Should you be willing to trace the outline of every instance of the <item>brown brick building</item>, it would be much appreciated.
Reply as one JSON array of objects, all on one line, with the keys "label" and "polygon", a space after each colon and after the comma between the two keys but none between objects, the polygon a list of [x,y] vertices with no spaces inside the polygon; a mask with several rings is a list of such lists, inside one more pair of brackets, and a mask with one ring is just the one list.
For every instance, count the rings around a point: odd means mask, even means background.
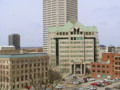
[{"label": "brown brick building", "polygon": [[91,76],[97,78],[120,78],[120,54],[116,53],[103,53],[102,56],[102,62],[100,63],[91,63]]},{"label": "brown brick building", "polygon": [[112,71],[113,69],[112,64],[106,63],[91,63],[91,76],[97,78],[95,77],[100,78],[113,78],[113,75],[112,77],[113,73]]}]

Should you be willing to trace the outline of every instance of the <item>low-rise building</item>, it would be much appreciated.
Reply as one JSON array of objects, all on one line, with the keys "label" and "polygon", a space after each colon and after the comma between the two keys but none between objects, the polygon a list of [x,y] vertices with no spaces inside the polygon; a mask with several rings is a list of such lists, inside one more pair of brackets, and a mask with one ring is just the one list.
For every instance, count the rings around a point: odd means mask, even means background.
[{"label": "low-rise building", "polygon": [[48,62],[49,58],[47,54],[43,53],[32,53],[30,54],[14,54],[0,55],[0,88],[3,90],[12,90],[14,87],[14,90],[18,90],[22,88],[24,88],[28,86],[34,86],[40,84],[42,82],[47,80],[48,68]]},{"label": "low-rise building", "polygon": [[1,51],[6,50],[15,50],[15,47],[13,46],[0,46],[0,51],[3,50]]},{"label": "low-rise building", "polygon": [[102,62],[100,63],[91,63],[91,77],[100,78],[112,78],[110,79],[116,78],[120,78],[120,54],[118,53],[112,53],[108,52],[110,53],[103,53],[102,56]]},{"label": "low-rise building", "polygon": [[108,63],[91,63],[91,76],[97,78],[113,78],[113,71],[112,73],[113,68],[112,64]]}]

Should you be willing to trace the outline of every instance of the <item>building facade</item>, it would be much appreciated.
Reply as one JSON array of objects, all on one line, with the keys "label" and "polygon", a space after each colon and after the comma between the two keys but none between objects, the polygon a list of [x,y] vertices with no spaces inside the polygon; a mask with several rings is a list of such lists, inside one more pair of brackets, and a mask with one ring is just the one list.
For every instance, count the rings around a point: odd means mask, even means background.
[{"label": "building facade", "polygon": [[38,84],[43,81],[47,80],[48,66],[48,60],[49,58],[47,54],[41,53],[36,53],[32,54],[14,54],[0,55],[0,86],[1,90],[17,90],[22,89],[29,86],[30,87],[34,86]]},{"label": "building facade", "polygon": [[12,34],[10,35],[9,36],[9,45],[11,45],[15,46],[15,49],[20,49],[20,35],[18,34]]},{"label": "building facade", "polygon": [[3,50],[15,50],[15,47],[13,46],[0,46],[0,51]]},{"label": "building facade", "polygon": [[113,75],[113,68],[114,68],[112,64],[108,63],[91,63],[91,77],[98,78],[108,78],[113,79],[114,78]]},{"label": "building facade", "polygon": [[47,52],[48,38],[48,27],[59,26],[64,26],[65,23],[66,25],[66,21],[67,22],[72,18],[76,19],[77,21],[78,17],[78,1],[76,0],[43,0],[43,36],[44,34],[43,39],[44,52]]},{"label": "building facade", "polygon": [[91,75],[92,77],[101,78],[112,78],[110,79],[116,78],[120,78],[120,54],[118,53],[112,53],[108,52],[110,53],[103,53],[102,56],[102,63],[91,63]]},{"label": "building facade", "polygon": [[48,46],[48,53],[50,56],[50,60],[52,64],[53,65],[58,66],[61,73],[70,74],[77,74],[81,75],[86,74],[90,72],[90,63],[93,62],[97,62],[99,59],[99,45],[98,38],[97,36],[98,32],[96,28],[97,27],[90,27],[82,25],[82,24],[75,20],[71,20],[62,27],[50,27],[48,30],[49,41]]}]

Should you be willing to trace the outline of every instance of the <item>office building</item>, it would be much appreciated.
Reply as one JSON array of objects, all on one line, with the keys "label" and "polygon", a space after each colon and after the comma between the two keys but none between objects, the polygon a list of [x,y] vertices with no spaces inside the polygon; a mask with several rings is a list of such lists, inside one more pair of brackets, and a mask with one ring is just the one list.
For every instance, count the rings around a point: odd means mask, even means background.
[{"label": "office building", "polygon": [[36,53],[32,54],[34,53],[29,54],[25,53],[27,54],[14,54],[0,55],[0,86],[1,90],[17,90],[22,89],[26,87],[30,87],[38,85],[41,85],[39,84],[43,81],[46,81],[47,80],[48,72],[48,62],[49,58],[47,54],[43,53]]},{"label": "office building", "polygon": [[62,73],[69,74],[76,74],[83,75],[89,73],[90,73],[90,63],[93,62],[97,62],[99,59],[99,48],[98,33],[97,28],[95,26],[91,27],[89,26],[85,26],[79,22],[75,20],[71,20],[64,25],[65,26],[57,27],[50,27],[48,30],[49,43],[48,44],[48,53],[50,56],[50,63],[52,63],[52,65],[59,67],[60,72]]},{"label": "office building", "polygon": [[15,49],[20,49],[20,35],[16,34],[12,34],[10,35],[9,36],[9,45],[11,45],[15,46]]},{"label": "office building", "polygon": [[59,26],[64,26],[65,23],[66,25],[66,21],[67,22],[71,19],[73,18],[77,20],[78,18],[78,1],[76,0],[43,0],[43,36],[44,34],[43,39],[43,48],[44,52],[47,52],[48,38],[48,27]]}]

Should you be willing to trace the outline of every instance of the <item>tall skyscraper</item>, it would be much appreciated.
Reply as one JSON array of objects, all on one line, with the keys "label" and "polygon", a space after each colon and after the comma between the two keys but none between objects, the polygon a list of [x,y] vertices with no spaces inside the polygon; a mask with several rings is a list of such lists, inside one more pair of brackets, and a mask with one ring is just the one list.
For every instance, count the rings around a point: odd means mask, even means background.
[{"label": "tall skyscraper", "polygon": [[43,46],[44,52],[47,52],[48,36],[48,27],[58,26],[62,26],[72,18],[76,19],[77,21],[78,17],[78,7],[77,2],[79,1],[75,0],[43,0],[43,27],[44,25],[43,33],[44,37],[43,35]]},{"label": "tall skyscraper", "polygon": [[10,35],[9,36],[9,45],[11,45],[15,46],[16,49],[20,49],[20,35],[18,34],[12,34]]}]

